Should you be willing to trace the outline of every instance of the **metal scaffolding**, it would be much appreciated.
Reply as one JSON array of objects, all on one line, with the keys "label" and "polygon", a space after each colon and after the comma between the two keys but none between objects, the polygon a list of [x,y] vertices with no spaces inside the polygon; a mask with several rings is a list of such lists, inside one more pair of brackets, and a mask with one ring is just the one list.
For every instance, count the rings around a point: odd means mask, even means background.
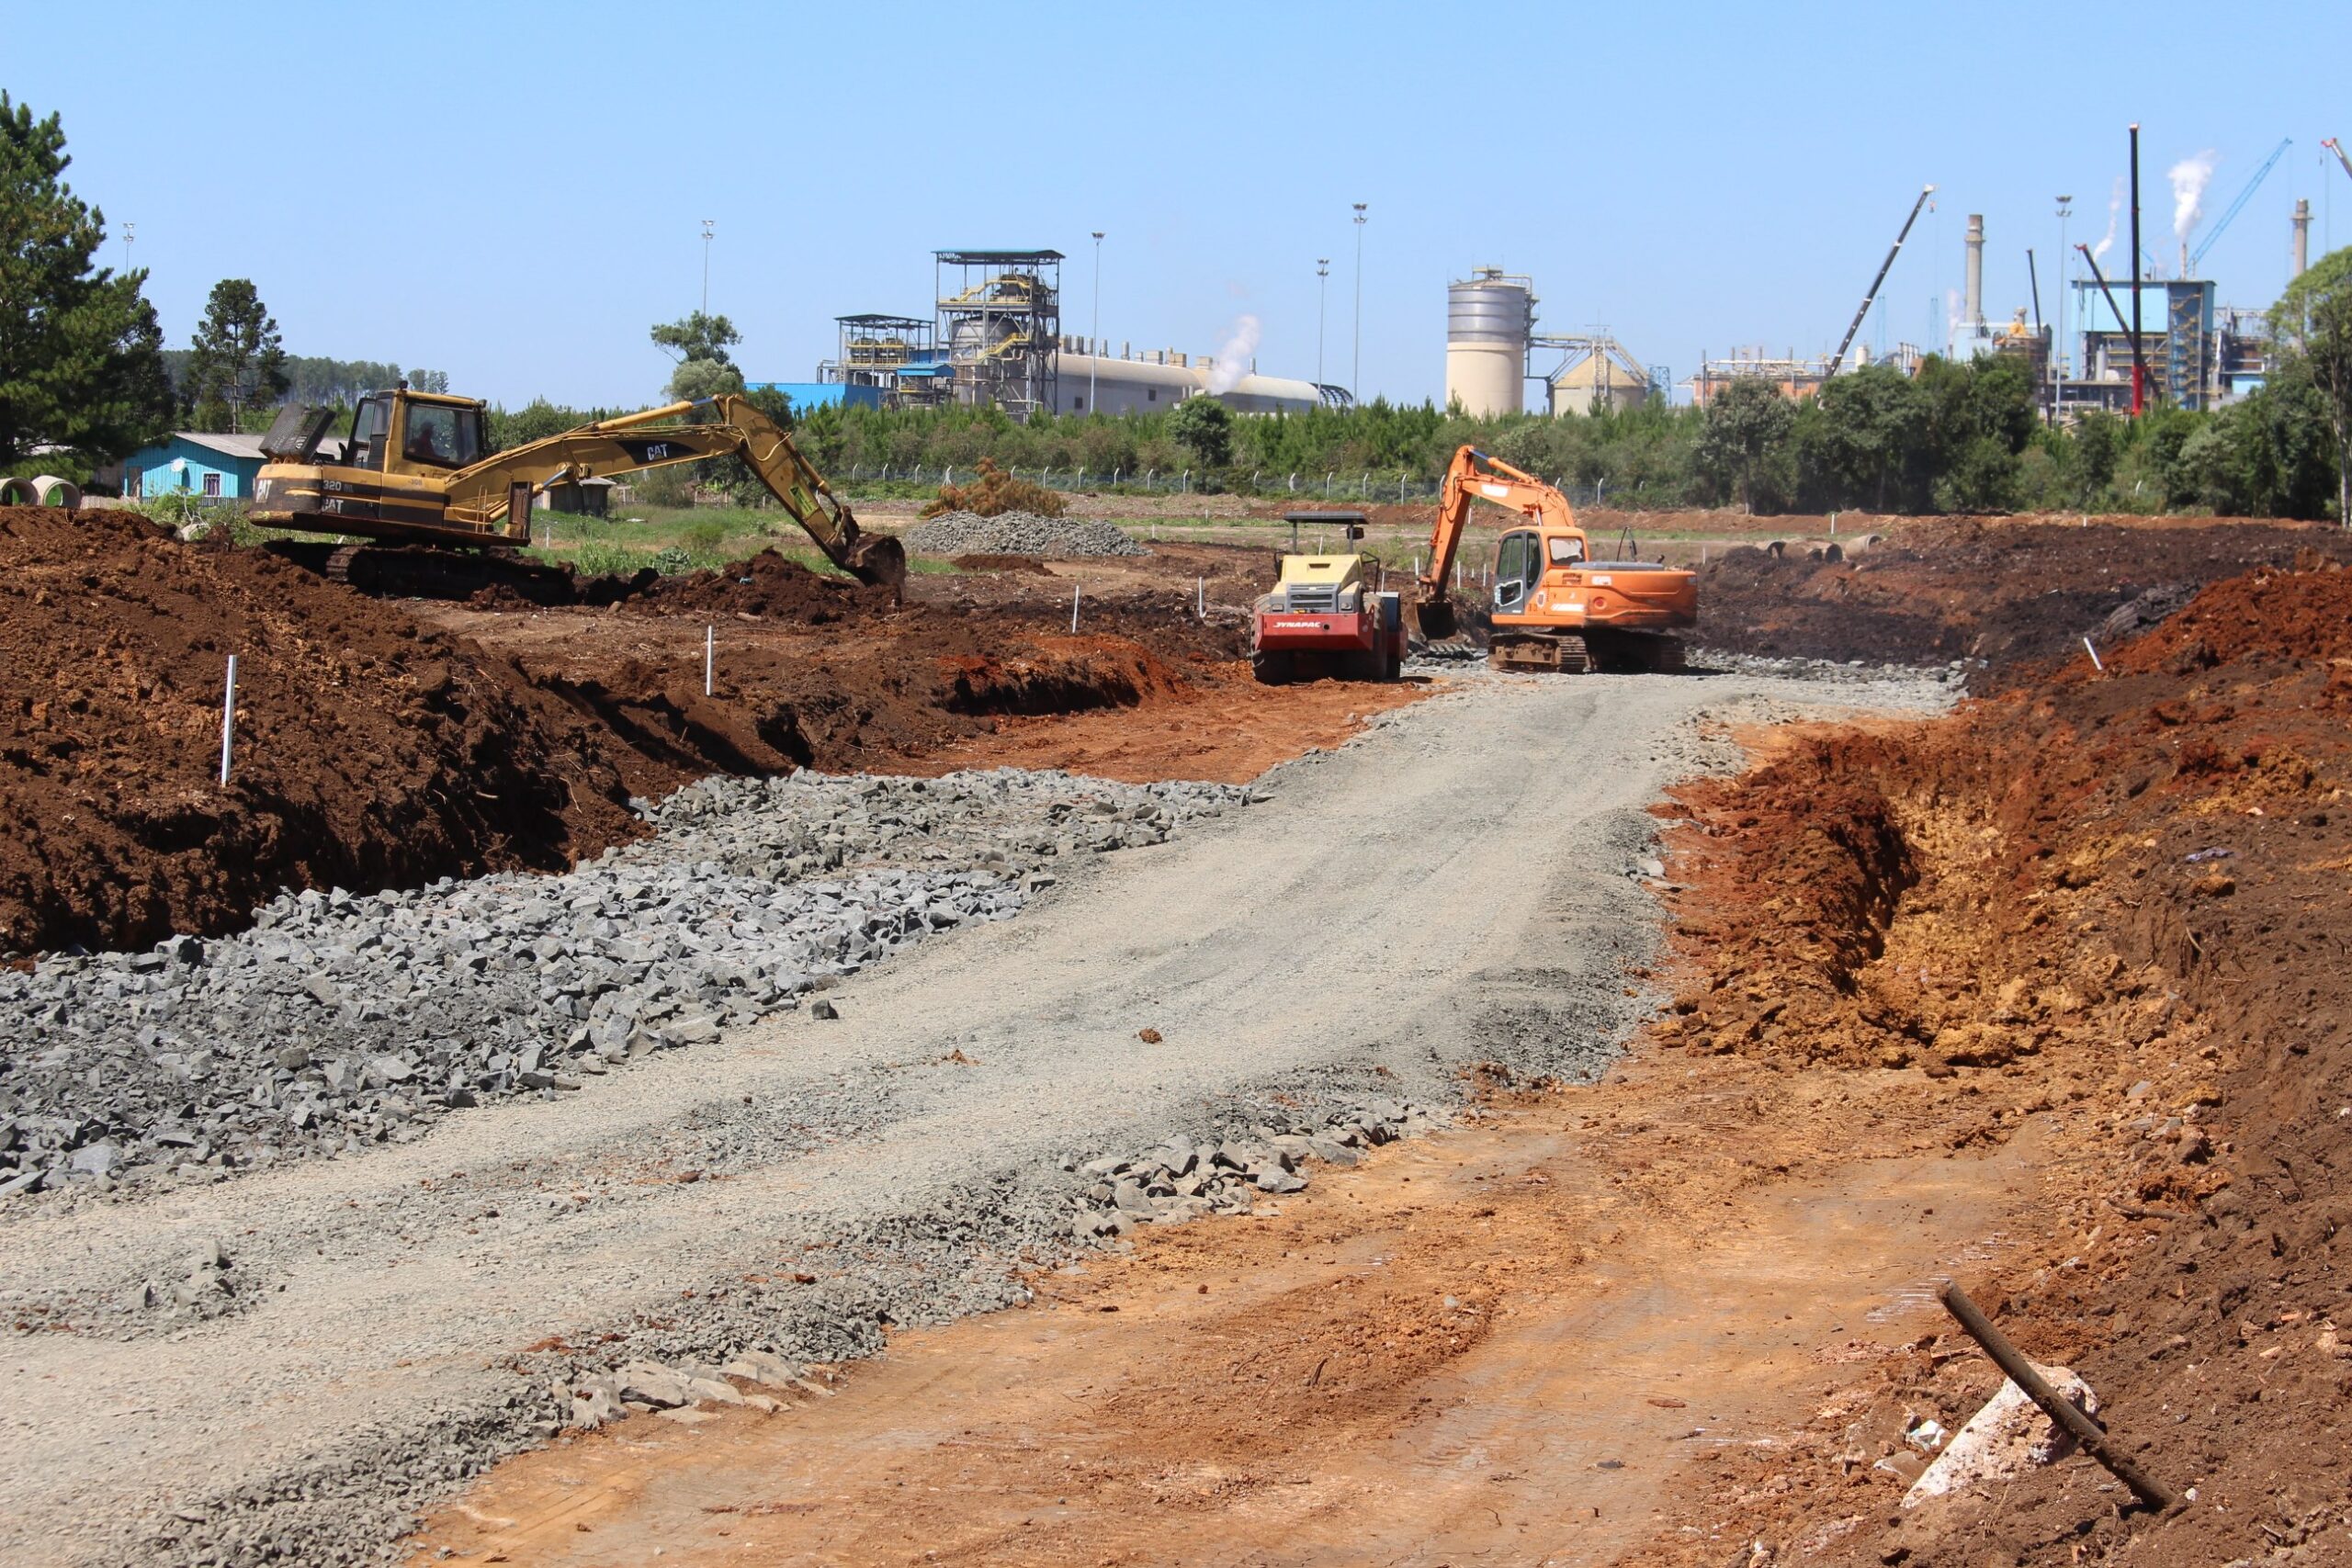
[{"label": "metal scaffolding", "polygon": [[935,252],[936,337],[953,378],[955,401],[967,404],[995,404],[1019,419],[1056,407],[1056,347],[1060,336],[1059,265],[1065,258],[1058,251],[945,250]]}]

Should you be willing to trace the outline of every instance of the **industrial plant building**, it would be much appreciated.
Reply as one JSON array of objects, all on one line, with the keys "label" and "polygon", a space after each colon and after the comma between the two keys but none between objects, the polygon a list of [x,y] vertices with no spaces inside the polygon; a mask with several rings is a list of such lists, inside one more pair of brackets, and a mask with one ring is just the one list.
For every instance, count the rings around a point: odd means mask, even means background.
[{"label": "industrial plant building", "polygon": [[[2139,346],[2148,396],[2185,409],[2205,410],[2225,405],[2264,384],[2272,348],[2263,311],[2220,304],[2218,283],[2205,277],[2086,276],[2067,278],[2055,297],[2063,313],[2058,323],[2041,320],[2038,283],[2030,305],[2018,307],[2007,322],[1988,321],[1984,305],[1983,260],[1985,234],[1983,215],[1970,215],[1964,243],[1963,296],[1942,352],[1956,362],[1999,355],[2018,359],[2052,417],[2091,410],[2125,411],[2132,405],[2133,293],[2138,291]],[[1814,396],[1832,374],[1871,363],[1866,348],[1843,364],[1756,349],[1702,361],[1685,384],[1699,405],[1737,380],[1764,379],[1792,398]],[[2298,201],[2293,217],[2293,273],[2300,275],[2308,260],[2309,203]],[[2182,243],[2181,269],[2188,272],[2245,199],[2244,194],[2196,251]],[[1904,343],[1885,358],[1914,374],[1926,352]]]},{"label": "industrial plant building", "polygon": [[1350,407],[1352,396],[1343,388],[1259,374],[1253,363],[1241,364],[1167,349],[1137,351],[1125,343],[1114,356],[1105,344],[1061,332],[1061,253],[1049,250],[956,250],[934,252],[934,314],[929,319],[871,313],[838,317],[835,355],[819,365],[815,383],[770,383],[801,406],[995,406],[1022,420],[1040,412],[1064,414],[1151,412],[1167,409],[1189,396],[1213,396],[1238,412],[1258,413]]},{"label": "industrial plant building", "polygon": [[[1479,418],[1526,412],[1528,383],[1538,382],[1544,388],[1544,407],[1554,415],[1635,408],[1671,382],[1662,367],[1643,366],[1602,327],[1566,334],[1537,332],[1536,298],[1531,278],[1483,266],[1448,288],[1445,357],[1445,402]],[[1561,357],[1548,372],[1536,369],[1541,358],[1555,353]]]}]

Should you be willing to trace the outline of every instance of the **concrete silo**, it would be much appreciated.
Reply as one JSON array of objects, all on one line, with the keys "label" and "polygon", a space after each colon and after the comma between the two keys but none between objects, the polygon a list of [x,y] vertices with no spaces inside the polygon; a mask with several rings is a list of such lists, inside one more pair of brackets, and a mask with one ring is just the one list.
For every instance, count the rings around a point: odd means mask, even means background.
[{"label": "concrete silo", "polygon": [[1483,416],[1522,412],[1526,355],[1534,318],[1531,279],[1507,276],[1498,268],[1477,268],[1467,280],[1449,284],[1444,391],[1449,404],[1457,400],[1471,415]]}]

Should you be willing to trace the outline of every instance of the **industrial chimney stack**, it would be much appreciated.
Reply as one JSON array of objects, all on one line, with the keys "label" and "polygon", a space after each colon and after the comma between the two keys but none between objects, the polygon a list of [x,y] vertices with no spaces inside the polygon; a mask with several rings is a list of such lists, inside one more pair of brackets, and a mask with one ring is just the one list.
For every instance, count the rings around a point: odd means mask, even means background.
[{"label": "industrial chimney stack", "polygon": [[1970,215],[1966,236],[1964,321],[1969,327],[1981,327],[1984,323],[1982,286],[1983,280],[1984,220],[1982,215]]},{"label": "industrial chimney stack", "polygon": [[2291,276],[2299,276],[2306,270],[2308,263],[2308,242],[2311,218],[2308,198],[2298,198],[2292,217],[2293,231]]}]

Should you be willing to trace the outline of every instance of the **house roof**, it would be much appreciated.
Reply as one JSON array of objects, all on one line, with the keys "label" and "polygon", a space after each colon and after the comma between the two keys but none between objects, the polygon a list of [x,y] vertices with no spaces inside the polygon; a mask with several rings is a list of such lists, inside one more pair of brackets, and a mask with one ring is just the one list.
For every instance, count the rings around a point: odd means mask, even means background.
[{"label": "house roof", "polygon": [[[172,438],[230,457],[259,462],[268,461],[261,447],[262,437],[256,435],[180,431],[173,433]],[[339,461],[345,445],[340,438],[329,437],[319,442],[317,456]]]},{"label": "house roof", "polygon": [[229,456],[258,460],[263,457],[259,437],[241,434],[187,432],[174,432],[175,439],[210,449]]}]

